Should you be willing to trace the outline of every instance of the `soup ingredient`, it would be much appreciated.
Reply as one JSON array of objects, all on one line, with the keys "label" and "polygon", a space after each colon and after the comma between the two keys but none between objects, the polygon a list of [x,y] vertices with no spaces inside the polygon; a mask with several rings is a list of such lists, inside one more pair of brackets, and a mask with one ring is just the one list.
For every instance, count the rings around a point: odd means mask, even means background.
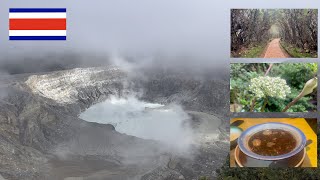
[{"label": "soup ingredient", "polygon": [[259,139],[254,139],[252,143],[253,143],[253,146],[260,146],[261,144],[261,140]]},{"label": "soup ingredient", "polygon": [[268,142],[267,145],[267,147],[271,147],[275,145],[276,144],[272,142]]},{"label": "soup ingredient", "polygon": [[285,154],[290,152],[294,149],[296,145],[296,141],[293,135],[289,132],[284,130],[278,129],[268,129],[266,130],[260,131],[254,134],[249,140],[249,146],[252,152],[253,152],[260,155],[267,156],[275,156]]},{"label": "soup ingredient", "polygon": [[272,133],[272,131],[270,130],[265,130],[264,132],[263,130],[263,135],[271,135]]}]

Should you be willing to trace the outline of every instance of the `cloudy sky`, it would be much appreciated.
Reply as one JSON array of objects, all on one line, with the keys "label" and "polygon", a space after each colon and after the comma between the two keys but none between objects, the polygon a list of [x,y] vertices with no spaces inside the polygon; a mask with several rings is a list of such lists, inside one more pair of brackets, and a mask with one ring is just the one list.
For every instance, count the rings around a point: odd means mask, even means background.
[{"label": "cloudy sky", "polygon": [[[50,51],[56,51],[83,50],[95,52],[122,53],[120,52],[139,53],[152,53],[159,52],[169,54],[188,54],[197,57],[197,63],[216,65],[222,64],[226,66],[229,64],[229,51],[230,37],[229,33],[230,19],[230,8],[320,8],[320,3],[314,0],[236,0],[134,0],[90,0],[85,1],[49,0],[6,0],[1,2],[0,11],[0,53],[9,56],[23,52],[27,52],[32,54],[43,53]],[[23,7],[67,7],[68,29],[67,41],[54,42],[8,41],[8,9],[10,8]]]}]

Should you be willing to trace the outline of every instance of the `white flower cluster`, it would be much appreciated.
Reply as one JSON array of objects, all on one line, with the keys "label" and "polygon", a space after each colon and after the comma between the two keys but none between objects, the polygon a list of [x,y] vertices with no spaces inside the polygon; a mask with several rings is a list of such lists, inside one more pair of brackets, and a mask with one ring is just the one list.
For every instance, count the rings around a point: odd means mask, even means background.
[{"label": "white flower cluster", "polygon": [[251,82],[249,86],[249,90],[256,95],[257,98],[268,97],[275,97],[283,99],[291,92],[290,88],[287,84],[285,80],[278,77],[261,76],[256,78],[251,79]]}]

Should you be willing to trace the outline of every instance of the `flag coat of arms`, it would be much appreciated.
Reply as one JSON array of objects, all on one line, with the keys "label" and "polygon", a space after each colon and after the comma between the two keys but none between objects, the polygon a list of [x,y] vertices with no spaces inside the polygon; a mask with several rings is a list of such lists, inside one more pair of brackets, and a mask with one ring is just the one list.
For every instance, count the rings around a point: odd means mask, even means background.
[{"label": "flag coat of arms", "polygon": [[66,40],[66,8],[9,8],[9,40]]}]

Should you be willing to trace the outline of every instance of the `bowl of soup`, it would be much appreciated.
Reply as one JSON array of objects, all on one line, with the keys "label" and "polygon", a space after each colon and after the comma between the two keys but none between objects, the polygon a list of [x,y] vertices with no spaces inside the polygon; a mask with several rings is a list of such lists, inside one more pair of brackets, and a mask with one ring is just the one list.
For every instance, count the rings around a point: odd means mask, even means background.
[{"label": "bowl of soup", "polygon": [[273,122],[271,123],[266,123],[253,126],[247,129],[242,133],[238,139],[238,145],[240,150],[246,155],[252,158],[262,160],[272,161],[290,158],[291,157],[301,152],[304,148],[306,144],[306,138],[303,132],[299,129],[291,125],[287,124]]}]

